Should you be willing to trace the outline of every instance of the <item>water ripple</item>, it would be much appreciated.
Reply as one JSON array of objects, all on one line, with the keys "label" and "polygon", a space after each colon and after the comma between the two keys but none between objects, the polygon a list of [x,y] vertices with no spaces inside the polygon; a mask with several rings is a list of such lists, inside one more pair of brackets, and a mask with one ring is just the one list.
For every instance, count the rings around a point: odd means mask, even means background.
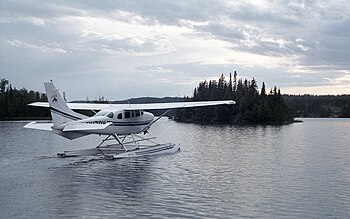
[{"label": "water ripple", "polygon": [[55,156],[57,152],[74,148],[80,149],[99,141],[94,138],[84,138],[79,141],[68,141],[55,135],[49,135],[22,129],[20,123],[0,123],[2,144],[0,148],[0,164],[2,168],[0,175],[0,203],[1,217],[8,218],[28,217],[37,218],[77,217],[97,218],[167,218],[171,217],[182,218],[350,218],[350,129],[350,119],[333,120],[307,119],[303,123],[277,127],[265,126],[236,127],[232,126],[206,126],[178,123],[162,119],[151,128],[161,142],[181,142],[182,147],[181,152],[173,155],[115,160],[105,160],[100,157],[74,158],[60,159]]}]

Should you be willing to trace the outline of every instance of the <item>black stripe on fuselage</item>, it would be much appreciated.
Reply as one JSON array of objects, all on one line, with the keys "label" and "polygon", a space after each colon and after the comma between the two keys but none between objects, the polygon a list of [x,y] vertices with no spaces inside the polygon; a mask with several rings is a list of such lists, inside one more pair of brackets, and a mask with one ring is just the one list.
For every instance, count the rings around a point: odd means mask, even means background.
[{"label": "black stripe on fuselage", "polygon": [[52,107],[50,107],[50,110],[55,113],[66,118],[74,120],[81,120],[82,118],[77,117],[61,111]]},{"label": "black stripe on fuselage", "polygon": [[113,124],[111,125],[116,126],[138,126],[147,125],[152,121],[147,121],[145,122],[137,122],[139,123],[131,122],[113,122]]}]

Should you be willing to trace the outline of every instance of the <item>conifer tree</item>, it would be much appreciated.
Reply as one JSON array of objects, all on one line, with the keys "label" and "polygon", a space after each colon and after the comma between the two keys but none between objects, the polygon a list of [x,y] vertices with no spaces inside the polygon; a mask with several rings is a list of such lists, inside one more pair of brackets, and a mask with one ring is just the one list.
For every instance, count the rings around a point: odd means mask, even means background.
[{"label": "conifer tree", "polygon": [[266,91],[265,84],[263,81],[261,90],[260,95],[262,96],[266,96]]},{"label": "conifer tree", "polygon": [[201,108],[192,110],[188,112],[184,111],[178,114],[183,117],[182,121],[212,122],[237,123],[279,123],[288,122],[292,120],[289,108],[285,103],[281,95],[280,88],[278,90],[276,86],[271,90],[269,95],[266,95],[266,89],[264,81],[259,95],[257,83],[254,77],[252,80],[244,79],[236,79],[237,75],[235,70],[233,82],[232,81],[232,76],[230,73],[230,79],[227,83],[223,74],[222,73],[218,81],[210,80],[208,85],[206,86],[204,82],[199,83],[198,87],[194,91],[192,100],[222,100],[234,98],[237,103],[233,110],[224,106],[219,106],[207,108]]}]

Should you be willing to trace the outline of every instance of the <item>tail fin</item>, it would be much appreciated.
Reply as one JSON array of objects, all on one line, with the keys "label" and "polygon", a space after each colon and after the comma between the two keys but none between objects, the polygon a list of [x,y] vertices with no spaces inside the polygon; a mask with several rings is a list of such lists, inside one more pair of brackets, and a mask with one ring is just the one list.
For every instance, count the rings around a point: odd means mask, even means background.
[{"label": "tail fin", "polygon": [[55,87],[52,81],[50,82],[44,82],[46,92],[50,108],[52,119],[55,127],[57,127],[65,123],[80,120],[86,118],[87,118],[87,116],[77,113],[71,110],[61,96],[58,91]]}]

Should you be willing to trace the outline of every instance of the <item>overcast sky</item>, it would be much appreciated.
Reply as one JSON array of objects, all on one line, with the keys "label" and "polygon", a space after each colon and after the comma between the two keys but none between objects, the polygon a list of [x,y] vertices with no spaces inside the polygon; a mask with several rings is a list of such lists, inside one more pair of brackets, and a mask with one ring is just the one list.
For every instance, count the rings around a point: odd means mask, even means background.
[{"label": "overcast sky", "polygon": [[68,100],[95,98],[99,95],[111,100],[142,96],[178,96],[191,95],[194,87],[202,80],[216,79],[223,73],[228,77],[229,72],[237,71],[239,77],[256,78],[260,86],[263,80],[268,87],[279,86],[283,93],[341,94],[350,92],[350,0],[318,1],[260,1],[216,1],[202,0],[168,1],[113,1],[84,0],[78,1],[32,1],[0,0],[0,77],[8,79],[16,87],[44,91],[43,82],[52,79],[60,90],[66,92]]}]

